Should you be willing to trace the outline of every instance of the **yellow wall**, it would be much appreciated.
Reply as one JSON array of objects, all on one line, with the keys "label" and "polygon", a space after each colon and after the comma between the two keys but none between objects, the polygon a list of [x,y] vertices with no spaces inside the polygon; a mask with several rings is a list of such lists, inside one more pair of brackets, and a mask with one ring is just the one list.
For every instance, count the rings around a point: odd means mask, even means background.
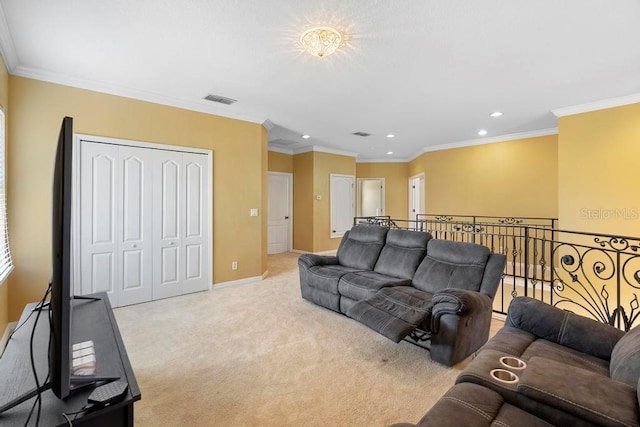
[{"label": "yellow wall", "polygon": [[318,152],[314,152],[313,172],[314,178],[314,190],[313,195],[322,195],[322,200],[315,200],[314,205],[314,252],[321,252],[337,249],[342,238],[331,238],[330,215],[330,174],[336,174],[351,175],[355,177],[356,172],[355,161],[354,157],[326,153]]},{"label": "yellow wall", "polygon": [[[5,113],[5,129],[7,136],[5,141],[8,141],[8,126],[7,126],[9,111],[8,112],[9,103],[8,86],[9,78],[7,70],[3,60],[0,56],[0,105]],[[6,283],[0,283],[0,338],[3,334],[6,326],[10,319],[9,316],[9,300],[8,289],[9,285]],[[8,153],[8,143],[5,143],[5,157]]]},{"label": "yellow wall", "polygon": [[558,152],[557,135],[538,137],[424,153],[409,164],[409,176],[425,173],[425,208],[428,213],[441,214],[552,217],[558,217]]},{"label": "yellow wall", "polygon": [[[50,203],[52,164],[55,146],[62,118],[66,115],[74,117],[74,132],[157,143],[209,149],[213,151],[213,282],[217,283],[262,275],[266,268],[265,225],[266,203],[263,190],[267,167],[266,136],[261,125],[44,82],[12,76],[9,80],[11,106],[8,166],[10,235],[16,268],[9,280],[9,317],[15,320],[25,304],[41,297],[50,277]],[[250,208],[262,208],[261,217],[249,217]],[[238,271],[230,270],[232,260],[238,260]]]},{"label": "yellow wall", "polygon": [[268,171],[287,173],[293,173],[293,155],[286,154],[272,151],[268,151]]},{"label": "yellow wall", "polygon": [[406,219],[408,208],[408,191],[409,163],[356,163],[356,178],[385,178],[385,214],[398,219]]},{"label": "yellow wall", "polygon": [[630,105],[563,117],[559,118],[559,203],[560,225],[562,229],[632,236],[640,236],[640,209],[639,170],[638,159],[640,159],[640,103]]},{"label": "yellow wall", "polygon": [[314,206],[315,200],[314,187],[313,164],[314,159],[313,152],[307,152],[293,156],[293,249],[306,252],[313,252],[314,244],[313,240],[314,220]]}]

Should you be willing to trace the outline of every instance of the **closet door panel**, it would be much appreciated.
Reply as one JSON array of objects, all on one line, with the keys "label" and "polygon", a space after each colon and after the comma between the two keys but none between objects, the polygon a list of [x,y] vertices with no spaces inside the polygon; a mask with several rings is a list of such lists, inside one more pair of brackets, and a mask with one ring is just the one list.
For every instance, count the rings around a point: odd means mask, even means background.
[{"label": "closet door panel", "polygon": [[119,210],[117,194],[117,182],[119,171],[117,147],[103,144],[84,142],[80,144],[81,163],[80,168],[80,242],[81,246],[80,257],[80,288],[82,294],[101,292],[107,293],[113,306],[118,306],[118,296],[115,282],[118,270],[117,214]]},{"label": "closet door panel", "polygon": [[183,285],[180,280],[184,267],[184,257],[181,237],[184,227],[184,199],[182,163],[182,154],[177,152],[155,150],[153,198],[154,232],[154,274],[153,299],[159,299],[183,294]]},{"label": "closet door panel", "polygon": [[209,289],[207,265],[209,256],[207,236],[210,228],[207,205],[206,207],[208,193],[210,190],[208,182],[208,156],[190,153],[183,153],[183,160],[185,191],[186,196],[184,205],[185,211],[185,234],[183,239],[185,258],[185,269],[183,279],[185,293],[200,291]]},{"label": "closet door panel", "polygon": [[121,171],[119,184],[121,207],[118,231],[121,262],[121,268],[118,282],[119,288],[119,302],[121,306],[143,302],[151,300],[153,288],[153,202],[152,198],[153,184],[153,153],[149,150],[132,147],[119,147],[119,158]]}]

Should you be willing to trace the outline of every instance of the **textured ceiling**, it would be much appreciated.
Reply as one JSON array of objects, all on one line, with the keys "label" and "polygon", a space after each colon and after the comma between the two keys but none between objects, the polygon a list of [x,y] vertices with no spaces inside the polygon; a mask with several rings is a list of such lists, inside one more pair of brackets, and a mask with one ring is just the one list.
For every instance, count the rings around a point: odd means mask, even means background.
[{"label": "textured ceiling", "polygon": [[[287,150],[301,150],[306,144],[357,153],[359,161],[370,159],[406,160],[430,148],[484,140],[519,133],[547,133],[557,125],[554,109],[640,94],[640,0],[402,0],[339,0],[331,1],[259,0],[1,0],[0,46],[10,73],[262,123],[267,119],[274,124],[269,139]],[[303,53],[297,39],[304,30],[315,25],[332,25],[345,32],[347,42],[336,54],[322,59]],[[216,105],[201,99],[210,93],[236,99],[233,105]],[[356,130],[373,134],[366,138],[352,135]],[[490,112],[503,111],[503,117],[489,118]],[[476,134],[481,128],[489,132],[484,138]],[[299,137],[304,133],[313,136],[307,141]],[[397,136],[393,139],[384,138],[389,132]]]}]

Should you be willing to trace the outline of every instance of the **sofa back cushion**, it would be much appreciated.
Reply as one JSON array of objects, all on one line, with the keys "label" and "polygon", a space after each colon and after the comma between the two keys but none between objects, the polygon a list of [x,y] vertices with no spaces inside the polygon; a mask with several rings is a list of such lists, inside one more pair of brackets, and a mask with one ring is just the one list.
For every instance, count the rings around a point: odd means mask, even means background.
[{"label": "sofa back cushion", "polygon": [[388,229],[385,227],[369,225],[359,225],[354,227],[344,235],[337,252],[337,256],[339,264],[348,267],[365,270],[373,270],[381,250],[384,245]]},{"label": "sofa back cushion", "polygon": [[412,282],[413,286],[420,290],[433,293],[446,288],[455,288],[475,291],[479,291],[490,251],[487,247],[471,243],[432,239],[428,243],[426,256],[418,268]]},{"label": "sofa back cushion", "polygon": [[431,234],[424,232],[392,229],[388,231],[386,238],[386,242],[375,265],[374,271],[378,273],[393,277],[405,279],[412,279],[418,266],[423,259],[427,251],[427,243],[431,238]]},{"label": "sofa back cushion", "polygon": [[626,333],[615,345],[611,354],[610,365],[610,378],[624,382],[632,386],[637,386],[640,376],[640,327],[635,327]]}]

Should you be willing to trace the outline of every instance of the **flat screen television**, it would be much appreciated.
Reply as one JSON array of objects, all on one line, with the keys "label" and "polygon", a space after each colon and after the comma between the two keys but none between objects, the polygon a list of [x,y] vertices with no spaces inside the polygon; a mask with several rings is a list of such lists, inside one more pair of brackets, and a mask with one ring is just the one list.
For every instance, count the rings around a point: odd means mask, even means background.
[{"label": "flat screen television", "polygon": [[52,391],[58,398],[65,398],[70,394],[71,386],[71,325],[72,309],[71,270],[71,228],[72,192],[72,171],[73,119],[65,116],[60,130],[54,164],[52,196],[52,242],[51,287],[50,306],[51,332],[49,348],[49,380]]}]

